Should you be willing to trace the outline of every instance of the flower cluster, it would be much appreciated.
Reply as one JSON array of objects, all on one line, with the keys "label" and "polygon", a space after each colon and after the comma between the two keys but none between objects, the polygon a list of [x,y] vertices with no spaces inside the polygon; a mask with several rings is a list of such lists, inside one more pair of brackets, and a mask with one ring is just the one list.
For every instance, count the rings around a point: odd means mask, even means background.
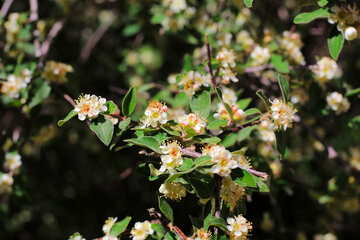
[{"label": "flower cluster", "polygon": [[199,229],[196,233],[196,235],[195,240],[210,240],[212,236],[211,232],[209,231],[205,231],[204,228]]},{"label": "flower cluster", "polygon": [[131,233],[130,231],[133,240],[142,240],[146,239],[147,236],[154,233],[154,231],[151,227],[151,223],[149,221],[145,221],[143,222],[136,222],[133,229],[132,228]]},{"label": "flower cluster", "polygon": [[203,134],[205,131],[206,124],[206,120],[197,113],[190,113],[190,114],[179,117],[179,119],[178,123],[183,130],[185,132],[191,129],[191,130],[195,131],[195,133],[199,134]]},{"label": "flower cluster", "polygon": [[161,155],[161,159],[162,165],[159,170],[162,172],[168,172],[171,174],[175,172],[175,168],[181,166],[183,163],[182,153],[182,149],[180,145],[177,141],[172,141],[174,142],[168,142],[161,146],[160,147],[164,155]]},{"label": "flower cluster", "polygon": [[42,77],[46,79],[46,80],[50,82],[62,84],[67,82],[66,74],[73,71],[73,70],[72,66],[63,63],[52,61],[48,61],[45,66],[43,70]]},{"label": "flower cluster", "polygon": [[21,157],[17,152],[9,152],[5,154],[5,161],[3,165],[4,169],[9,172],[8,173],[4,173],[0,172],[0,194],[7,193],[11,193],[12,191],[12,186],[14,182],[13,175],[18,173],[19,169],[22,164]]},{"label": "flower cluster", "polygon": [[260,135],[260,139],[265,142],[274,142],[275,140],[275,135],[273,131],[273,128],[271,122],[267,119],[266,119],[262,121],[258,128],[259,133]]},{"label": "flower cluster", "polygon": [[291,104],[292,103],[285,103],[284,101],[277,99],[273,99],[275,100],[271,102],[270,110],[272,122],[272,126],[274,130],[284,129],[285,130],[292,127],[292,123],[295,118],[295,113],[297,112],[296,108],[295,110]]},{"label": "flower cluster", "polygon": [[167,106],[163,103],[162,103],[157,100],[153,100],[155,101],[150,102],[148,107],[146,109],[144,118],[140,119],[143,124],[142,128],[145,128],[149,126],[156,127],[159,125],[164,124],[168,121],[167,114]]},{"label": "flower cluster", "polygon": [[105,221],[105,222],[102,228],[103,231],[106,237],[107,236],[110,234],[111,229],[116,222],[117,221],[117,217],[114,218],[110,217]]},{"label": "flower cluster", "polygon": [[108,110],[106,104],[105,106],[106,100],[105,98],[97,97],[96,95],[84,94],[86,95],[81,95],[76,101],[75,99],[76,105],[74,110],[78,113],[78,116],[79,120],[83,121],[88,117],[89,119],[93,119],[97,117],[100,113],[105,112]]},{"label": "flower cluster", "polygon": [[336,114],[341,114],[339,113],[347,112],[350,107],[350,105],[349,101],[345,98],[344,98],[342,94],[337,92],[332,92],[332,93],[328,95],[326,99],[327,101],[327,103],[332,110],[336,112]]},{"label": "flower cluster", "polygon": [[172,199],[170,200],[177,201],[181,199],[181,198],[186,196],[186,188],[182,185],[179,183],[175,182],[171,182],[169,183],[165,183],[160,186],[159,191],[162,194],[166,197]]},{"label": "flower cluster", "polygon": [[32,72],[28,69],[21,69],[17,76],[15,74],[11,74],[7,76],[7,81],[3,81],[1,84],[1,88],[0,92],[11,98],[16,99],[20,97],[20,94],[23,89],[26,88],[32,77]]},{"label": "flower cluster", "polygon": [[227,110],[224,105],[225,104],[219,103],[218,106],[218,112],[214,114],[214,118],[225,120],[229,120],[232,119],[235,121],[239,121],[244,119],[246,115],[244,111],[241,109],[240,109],[235,105],[231,105],[231,117],[229,114]]},{"label": "flower cluster", "polygon": [[227,227],[230,232],[230,236],[231,240],[244,240],[248,239],[248,237],[252,229],[252,226],[250,222],[248,222],[248,220],[241,215],[237,215],[239,216],[234,216],[234,218],[229,218],[227,219],[228,227]]},{"label": "flower cluster", "polygon": [[360,24],[360,12],[355,2],[353,6],[345,4],[341,6],[334,6],[331,8],[331,12],[332,12],[328,20],[330,22],[329,23],[333,24],[337,23],[337,29],[343,33],[346,40],[350,41],[355,39],[359,36]]},{"label": "flower cluster", "polygon": [[22,25],[25,23],[26,19],[22,17],[19,13],[11,13],[10,15],[9,13],[8,22],[7,20],[4,24],[4,26],[6,30],[6,41],[9,43],[14,43],[17,41],[19,33],[22,28]]},{"label": "flower cluster", "polygon": [[288,31],[284,31],[286,32],[283,32],[283,36],[280,43],[282,48],[284,49],[287,56],[297,64],[304,65],[306,64],[304,58],[304,57],[300,50],[303,45],[300,34],[298,33],[292,33]]},{"label": "flower cluster", "polygon": [[210,85],[211,81],[211,77],[209,74],[203,75],[198,72],[190,71],[185,75],[183,76],[178,84],[179,86],[183,86],[182,87],[186,93],[190,96],[194,95],[196,91],[200,90],[201,86],[205,86],[207,87]]},{"label": "flower cluster", "polygon": [[245,193],[245,189],[236,183],[230,178],[232,177],[225,177],[222,181],[222,186],[220,192],[220,196],[225,202],[229,203],[230,211],[234,211],[233,210],[236,206],[238,201],[242,199],[246,194]]},{"label": "flower cluster", "polygon": [[329,80],[340,77],[342,74],[341,70],[335,61],[328,57],[323,57],[319,60],[318,60],[316,65],[313,71],[315,74],[316,78],[320,83],[324,83],[328,80]]},{"label": "flower cluster", "polygon": [[268,48],[266,47],[264,47],[264,48],[258,45],[251,51],[250,57],[252,60],[252,66],[259,66],[267,63],[270,59],[270,52]]},{"label": "flower cluster", "polygon": [[245,30],[241,30],[236,36],[236,43],[240,44],[245,51],[249,50],[255,43],[253,39],[251,37],[249,32]]},{"label": "flower cluster", "polygon": [[202,155],[209,155],[211,158],[212,163],[214,164],[211,169],[212,173],[217,174],[223,177],[226,177],[230,175],[232,169],[234,169],[238,167],[239,166],[237,161],[233,158],[232,154],[222,146],[214,145],[216,146],[209,146],[203,149]]},{"label": "flower cluster", "polygon": [[217,54],[216,59],[218,60],[221,67],[220,70],[222,81],[222,83],[227,84],[231,82],[229,81],[238,82],[238,78],[237,80],[236,75],[232,70],[236,65],[235,60],[235,56],[233,50],[229,50],[225,48],[221,48],[223,49]]}]

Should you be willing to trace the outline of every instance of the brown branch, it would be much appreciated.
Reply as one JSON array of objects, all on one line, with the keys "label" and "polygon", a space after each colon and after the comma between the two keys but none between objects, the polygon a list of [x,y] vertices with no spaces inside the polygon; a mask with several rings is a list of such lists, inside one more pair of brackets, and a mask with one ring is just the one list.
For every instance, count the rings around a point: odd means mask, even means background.
[{"label": "brown branch", "polygon": [[37,21],[38,19],[38,1],[36,0],[29,0],[30,4],[30,11],[31,13],[29,19],[30,22]]},{"label": "brown branch", "polygon": [[86,62],[90,55],[92,51],[96,45],[110,27],[113,24],[117,17],[117,14],[113,13],[109,19],[101,24],[95,32],[88,40],[82,49],[79,59],[82,63]]},{"label": "brown branch", "polygon": [[7,14],[14,0],[6,0],[2,6],[0,11],[1,17],[2,15],[2,19],[3,17],[4,19]]}]

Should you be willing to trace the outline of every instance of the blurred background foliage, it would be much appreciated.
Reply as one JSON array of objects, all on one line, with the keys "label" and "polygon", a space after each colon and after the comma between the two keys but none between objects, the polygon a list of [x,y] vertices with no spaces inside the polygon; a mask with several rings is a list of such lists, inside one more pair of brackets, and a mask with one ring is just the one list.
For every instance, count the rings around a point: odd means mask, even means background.
[{"label": "blurred background foliage", "polygon": [[[71,107],[58,92],[52,92],[53,98],[49,98],[39,110],[42,114],[33,113],[35,118],[26,118],[15,108],[0,107],[0,116],[9,116],[2,119],[0,129],[10,124],[8,132],[14,132],[19,125],[23,126],[27,137],[22,144],[23,167],[20,174],[15,179],[14,194],[1,198],[0,213],[0,239],[64,239],[77,230],[85,236],[101,236],[101,226],[108,215],[122,218],[130,214],[135,221],[149,218],[146,209],[157,205],[156,192],[159,186],[156,181],[149,183],[147,177],[133,171],[147,157],[138,154],[138,149],[124,149],[119,152],[109,151],[88,129],[86,125],[78,121],[71,121],[60,130],[55,123],[70,111]],[[156,21],[153,7],[160,1],[144,0],[39,0],[39,18],[44,21],[47,31],[55,21],[63,21],[64,25],[52,44],[47,58],[69,64],[75,69],[67,83],[60,88],[75,99],[80,93],[96,93],[118,104],[130,85],[138,87],[138,98],[145,102],[159,90],[153,84],[166,82],[169,74],[181,72],[186,54],[192,57],[194,49],[204,46],[203,32],[191,22],[182,31],[164,31]],[[349,126],[349,121],[360,112],[359,97],[353,96],[351,111],[338,117],[333,113],[322,113],[325,103],[316,96],[324,95],[318,86],[312,86],[308,93],[310,100],[299,114],[308,123],[307,127],[297,125],[289,132],[287,157],[282,163],[283,170],[281,175],[271,174],[270,193],[255,193],[247,198],[247,217],[254,225],[252,239],[313,239],[316,234],[334,233],[340,239],[358,239],[360,223],[359,204],[360,187],[355,177],[346,172],[342,163],[328,157],[328,152],[315,136],[319,135],[323,139],[346,159],[350,158],[349,147],[358,147],[360,142],[359,128],[355,125]],[[250,20],[254,34],[262,38],[266,27],[278,33],[294,27],[293,18],[300,11],[296,0],[277,0],[263,1],[257,0],[251,10],[254,18]],[[315,64],[318,56],[329,56],[326,41],[330,27],[326,20],[317,20],[307,25],[296,25],[296,31],[300,32],[304,45],[302,52],[308,65]],[[345,46],[338,62],[344,74],[340,81],[345,81],[354,88],[359,87],[360,63],[359,53],[360,45],[358,41]],[[242,97],[255,98],[256,89],[264,89],[268,97],[277,94],[279,89],[275,81],[264,85],[258,76],[242,75],[235,85],[237,89],[243,89]],[[188,213],[201,213],[194,196],[188,196],[181,203],[174,202],[175,222],[188,234],[192,233]],[[273,172],[266,157],[270,153],[258,154],[263,148],[259,141],[253,140],[248,149],[256,168],[269,173]],[[217,0],[187,1],[199,10],[208,5],[208,11],[217,6]],[[29,1],[15,1],[11,7],[10,12],[29,12]],[[242,1],[234,1],[226,6],[233,12],[240,11],[235,7]],[[2,136],[0,142],[5,150],[8,139]]]}]

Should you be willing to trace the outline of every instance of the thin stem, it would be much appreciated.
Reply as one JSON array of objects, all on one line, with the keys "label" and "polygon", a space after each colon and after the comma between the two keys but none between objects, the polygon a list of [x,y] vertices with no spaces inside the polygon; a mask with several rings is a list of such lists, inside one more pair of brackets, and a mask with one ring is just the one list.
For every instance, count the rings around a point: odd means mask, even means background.
[{"label": "thin stem", "polygon": [[7,14],[14,0],[6,0],[2,6],[0,11],[1,17],[2,15],[2,19],[3,17],[4,19]]},{"label": "thin stem", "polygon": [[30,11],[31,13],[29,19],[30,22],[37,21],[38,19],[38,1],[36,0],[32,0],[28,1],[30,2]]}]

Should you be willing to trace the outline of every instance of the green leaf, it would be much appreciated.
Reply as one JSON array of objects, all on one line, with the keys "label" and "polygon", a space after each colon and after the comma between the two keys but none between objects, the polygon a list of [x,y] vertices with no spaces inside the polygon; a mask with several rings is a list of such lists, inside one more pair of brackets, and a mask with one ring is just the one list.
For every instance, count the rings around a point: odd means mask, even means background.
[{"label": "green leaf", "polygon": [[34,82],[31,86],[29,91],[32,96],[31,100],[28,105],[31,109],[32,108],[44,101],[49,95],[51,91],[51,88],[47,82],[42,79],[38,79],[34,81]]},{"label": "green leaf", "polygon": [[181,136],[181,133],[177,131],[172,129],[170,125],[161,125],[160,128],[167,132],[169,134],[173,136]]},{"label": "green leaf", "polygon": [[170,205],[162,198],[158,197],[159,204],[159,208],[162,213],[163,213],[166,218],[168,218],[172,223],[173,221],[173,211]]},{"label": "green leaf", "polygon": [[222,127],[226,127],[228,123],[226,120],[217,119],[219,120],[215,120],[211,122],[207,125],[207,129],[212,130],[216,130],[221,128]]},{"label": "green leaf", "polygon": [[289,100],[289,85],[287,81],[283,75],[281,74],[279,74],[278,77],[278,81],[282,94],[284,102],[288,102]]},{"label": "green leaf", "polygon": [[148,148],[157,153],[162,154],[164,154],[163,153],[159,147],[160,147],[160,145],[158,141],[154,138],[149,136],[147,136],[140,138],[128,139],[124,140],[124,142],[128,142],[139,146]]},{"label": "green leaf", "polygon": [[128,116],[132,113],[135,108],[136,102],[136,88],[132,86],[125,96],[122,102],[122,108],[123,114],[124,116]]},{"label": "green leaf", "polygon": [[209,156],[202,156],[198,158],[194,161],[194,163],[195,167],[208,166],[212,165],[213,163],[211,161],[211,157]]},{"label": "green leaf", "polygon": [[228,231],[227,226],[227,224],[224,219],[215,217],[215,216],[208,215],[205,219],[204,222],[204,230],[207,231],[207,230],[210,226],[214,226],[219,228],[225,232],[227,232]]},{"label": "green leaf", "polygon": [[277,150],[281,155],[282,156],[284,155],[286,148],[286,140],[285,140],[286,138],[284,130],[278,130],[280,131],[275,131],[276,141],[276,146]]},{"label": "green leaf", "polygon": [[240,142],[244,140],[250,136],[251,132],[257,128],[256,126],[250,126],[245,128],[244,128],[239,131],[241,132],[239,132],[237,137],[237,141]]},{"label": "green leaf", "polygon": [[221,140],[221,139],[217,137],[213,137],[208,135],[197,135],[193,137],[192,140],[198,141],[202,143],[206,143],[213,144],[219,143]]},{"label": "green leaf", "polygon": [[251,102],[253,100],[250,98],[244,98],[246,99],[242,99],[237,102],[238,109],[239,108],[243,110],[246,109]]},{"label": "green leaf", "polygon": [[155,24],[159,24],[163,22],[166,18],[166,15],[162,14],[156,14],[152,16],[150,22],[151,20],[151,23]]},{"label": "green leaf", "polygon": [[274,67],[278,72],[285,73],[289,73],[289,64],[287,60],[283,59],[282,55],[274,54],[271,57],[271,62]]},{"label": "green leaf", "polygon": [[320,7],[323,7],[327,5],[328,4],[328,0],[320,0],[317,2]]},{"label": "green leaf", "polygon": [[123,130],[127,128],[129,125],[131,121],[131,120],[132,119],[128,118],[124,120],[119,122],[119,128]]},{"label": "green leaf", "polygon": [[253,3],[253,0],[244,0],[244,5],[245,3],[246,7],[251,8]]},{"label": "green leaf", "polygon": [[261,114],[261,111],[259,109],[255,108],[249,108],[251,109],[247,109],[245,112],[245,113],[247,116],[250,115],[257,114]]},{"label": "green leaf", "polygon": [[131,220],[131,219],[130,215],[119,222],[117,222],[112,226],[109,235],[110,233],[110,236],[118,237],[120,234],[124,232],[128,225]]},{"label": "green leaf", "polygon": [[329,13],[327,9],[321,9],[321,8],[311,12],[307,12],[301,13],[295,17],[294,22],[296,24],[303,24],[308,23],[318,18],[328,18],[330,14]]},{"label": "green leaf", "polygon": [[351,128],[360,128],[360,115],[354,117],[348,122],[348,126]]},{"label": "green leaf", "polygon": [[204,179],[196,177],[190,177],[188,178],[190,183],[193,187],[195,191],[200,198],[204,198],[204,199],[208,198],[212,196],[213,188],[213,183],[208,179]]},{"label": "green leaf", "polygon": [[59,120],[57,124],[58,124],[59,128],[60,127],[63,125],[72,118],[78,114],[74,109],[72,111],[68,113],[68,114],[63,120]]},{"label": "green leaf", "polygon": [[261,90],[258,90],[256,93],[257,96],[262,100],[265,105],[267,110],[269,111],[270,109],[270,105],[269,101],[265,96]]},{"label": "green leaf", "polygon": [[231,108],[228,103],[224,102],[223,97],[222,91],[221,89],[217,87],[216,90],[215,88],[218,97],[221,102],[222,102],[226,109],[229,115],[232,116],[232,112]]},{"label": "green leaf", "polygon": [[210,95],[208,91],[203,90],[195,93],[192,98],[190,103],[190,107],[193,113],[198,112],[199,112],[201,116],[205,118],[209,115],[211,106],[211,102]]},{"label": "green leaf", "polygon": [[131,36],[139,32],[141,27],[138,23],[133,24],[129,25],[124,28],[122,33],[123,33],[124,36]]},{"label": "green leaf", "polygon": [[163,239],[164,235],[166,234],[166,230],[162,224],[157,223],[153,223],[152,222],[151,227],[156,233],[157,238],[159,239]]},{"label": "green leaf", "polygon": [[234,132],[235,133],[231,133],[226,136],[225,137],[222,141],[222,145],[225,147],[229,147],[234,145],[235,144],[237,140],[238,134]]},{"label": "green leaf", "polygon": [[243,169],[237,168],[238,169],[233,169],[231,172],[231,177],[233,180],[235,182],[241,186],[244,187],[251,187],[256,188],[257,185],[255,179],[254,179],[252,174]]},{"label": "green leaf", "polygon": [[183,158],[183,164],[179,167],[176,169],[181,172],[186,171],[192,168],[194,164],[192,160],[193,159],[187,158]]},{"label": "green leaf", "polygon": [[344,38],[343,33],[338,31],[336,27],[333,27],[329,35],[328,40],[328,45],[331,57],[335,60],[337,60],[340,53],[342,49],[344,42]]},{"label": "green leaf", "polygon": [[262,179],[256,176],[252,176],[255,181],[259,191],[262,192],[269,192],[269,189],[268,186],[261,180]]},{"label": "green leaf", "polygon": [[107,108],[107,110],[105,114],[113,114],[117,107],[113,101],[107,101],[105,104],[105,105]]},{"label": "green leaf", "polygon": [[353,89],[346,93],[345,96],[345,97],[349,97],[360,94],[360,88],[355,88],[357,89]]},{"label": "green leaf", "polygon": [[183,68],[185,72],[191,71],[193,67],[192,57],[188,54],[186,54],[185,53],[184,58]]},{"label": "green leaf", "polygon": [[92,120],[91,125],[90,123],[90,128],[105,145],[108,146],[110,143],[113,135],[114,129],[114,127],[111,121],[108,117],[101,115],[99,115],[96,119]]},{"label": "green leaf", "polygon": [[176,233],[174,231],[170,231],[168,232],[167,232],[164,238],[164,240],[178,240]]}]

